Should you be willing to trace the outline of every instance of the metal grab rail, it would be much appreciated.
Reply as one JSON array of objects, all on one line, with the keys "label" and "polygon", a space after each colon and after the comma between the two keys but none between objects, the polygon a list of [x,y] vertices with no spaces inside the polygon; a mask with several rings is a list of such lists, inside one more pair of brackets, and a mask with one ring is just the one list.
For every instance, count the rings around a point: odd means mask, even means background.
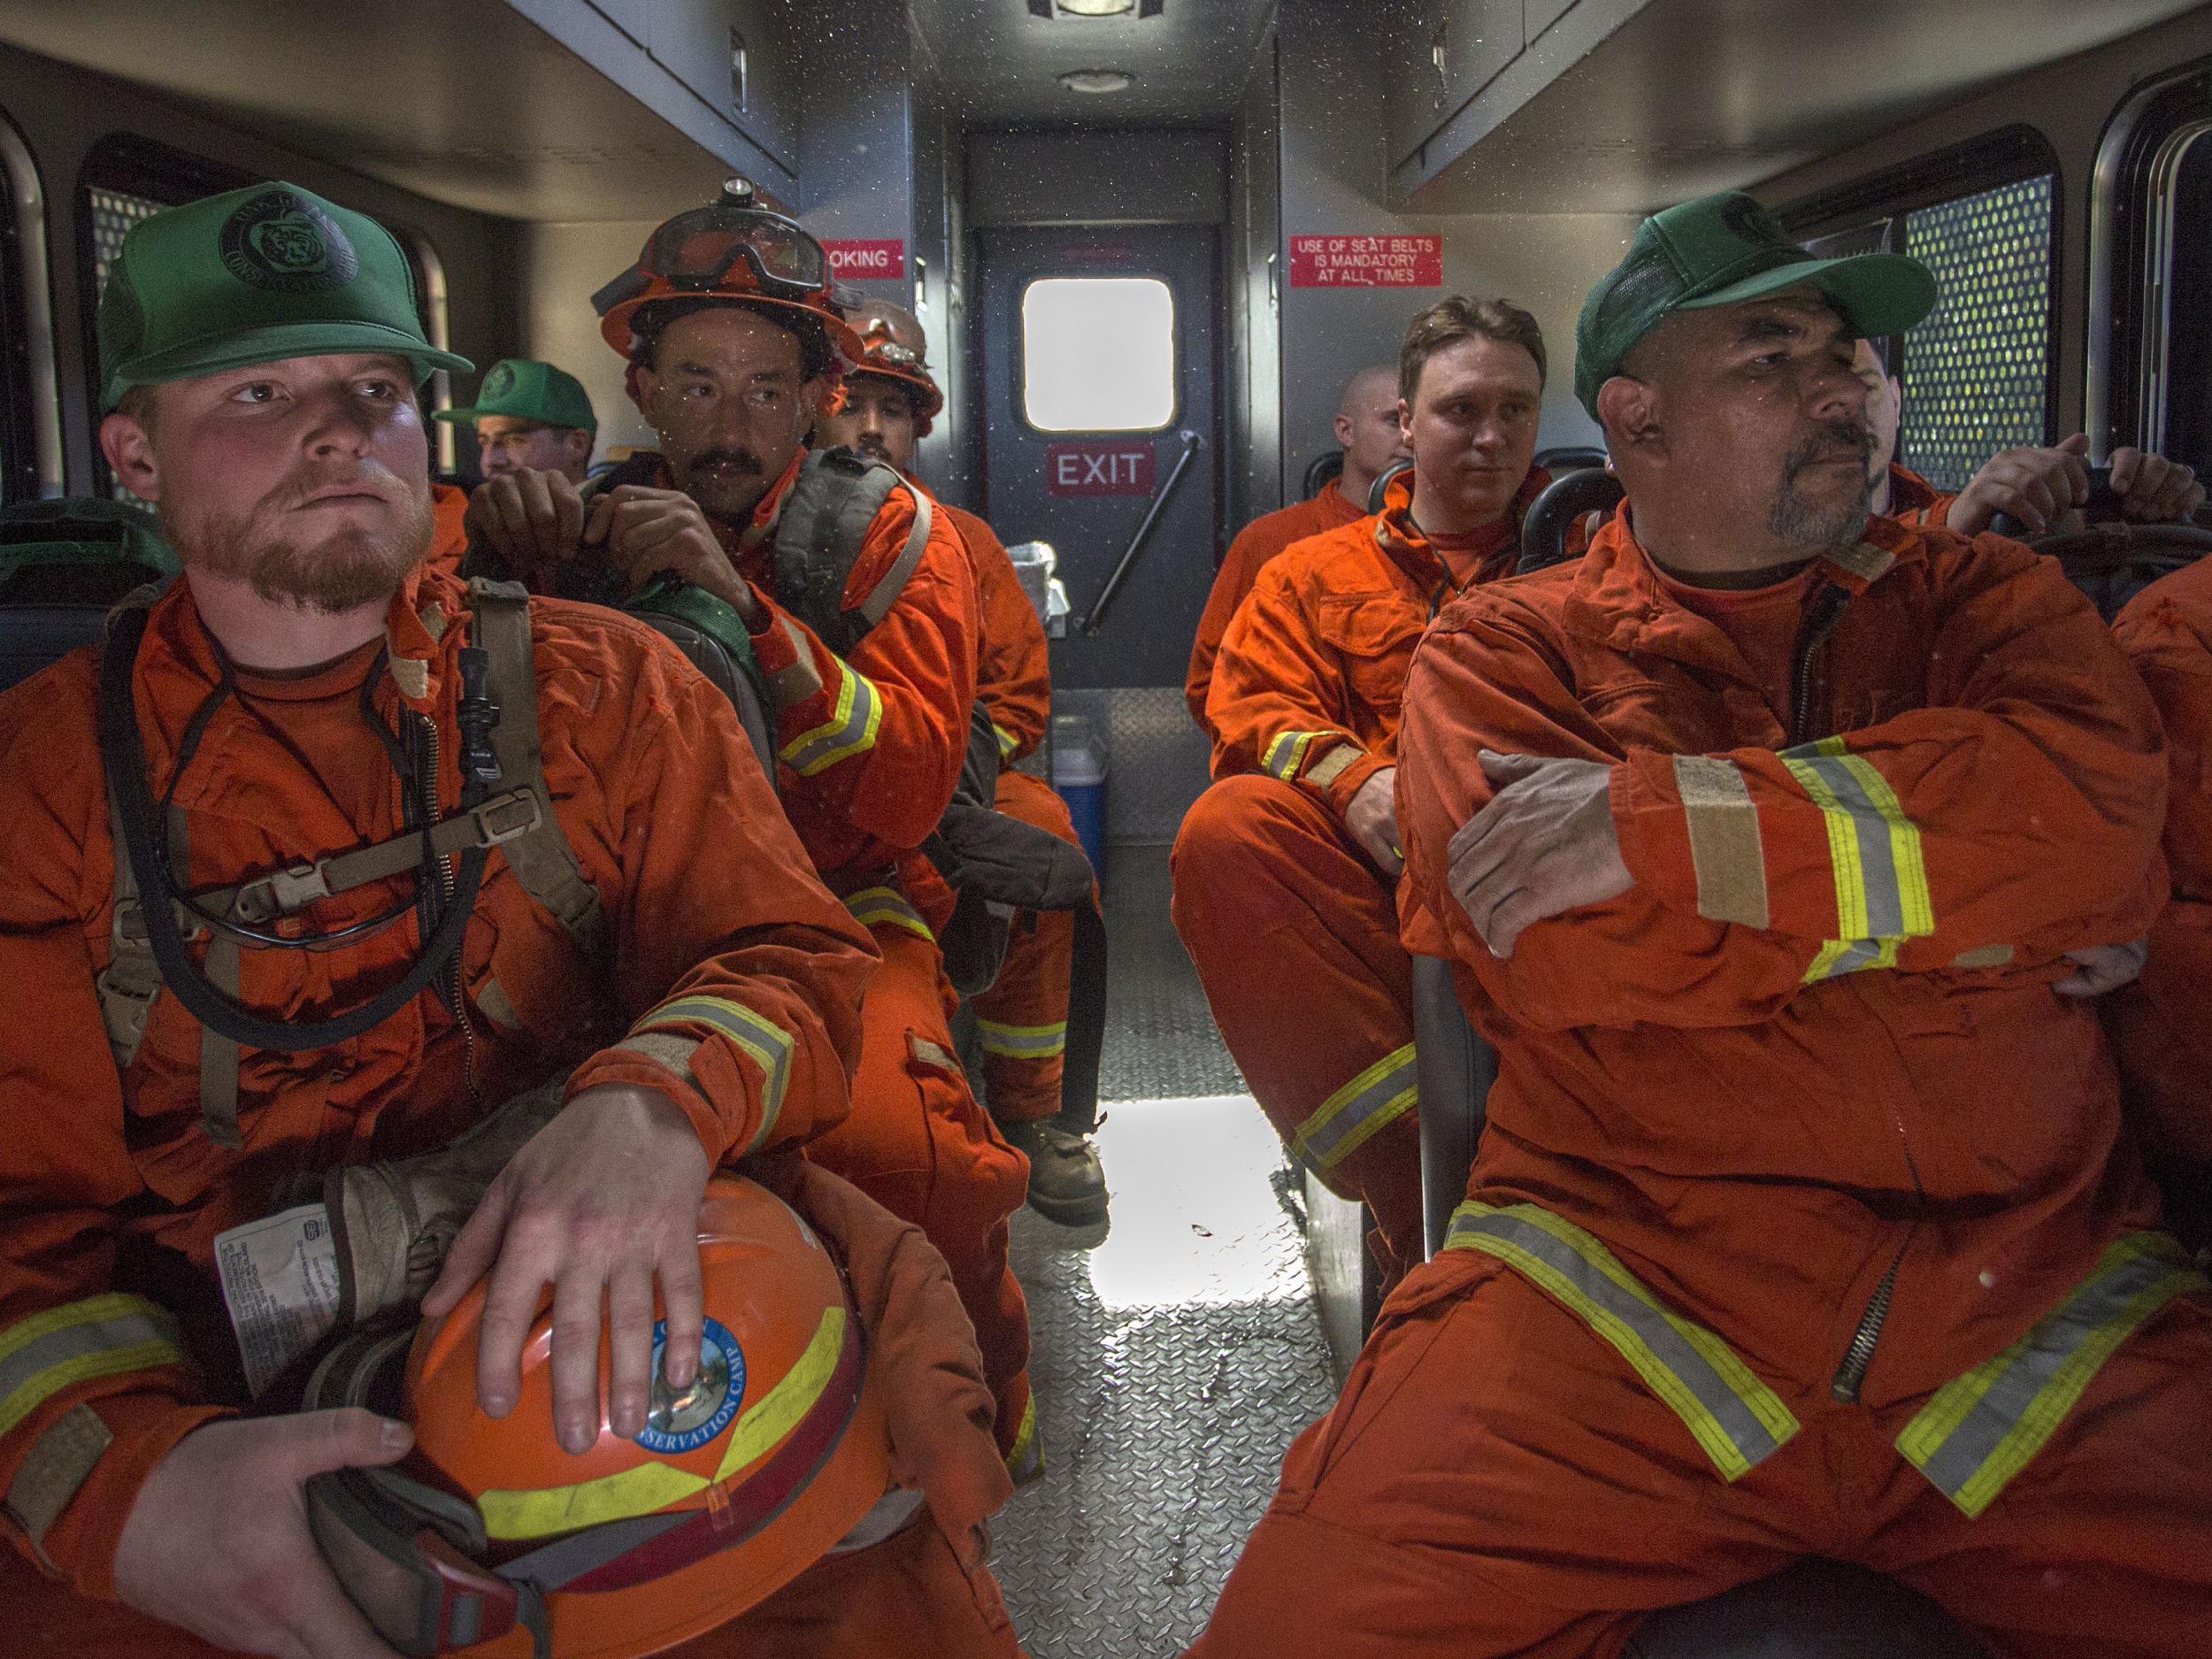
[{"label": "metal grab rail", "polygon": [[1079,627],[1085,637],[1094,637],[1102,626],[1107,612],[1194,455],[1202,445],[1196,432],[1185,428],[1179,434],[1183,448],[1169,474],[1156,492],[1143,519]]}]

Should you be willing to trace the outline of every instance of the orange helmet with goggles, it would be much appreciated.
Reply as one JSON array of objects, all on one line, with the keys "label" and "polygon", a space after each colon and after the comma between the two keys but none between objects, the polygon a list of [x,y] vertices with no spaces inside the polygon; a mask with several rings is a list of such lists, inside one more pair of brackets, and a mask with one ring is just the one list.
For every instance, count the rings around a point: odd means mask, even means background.
[{"label": "orange helmet with goggles", "polygon": [[648,239],[635,265],[592,295],[607,343],[628,358],[634,342],[634,319],[641,310],[667,302],[720,300],[787,307],[812,316],[826,332],[833,350],[849,365],[860,359],[863,346],[835,299],[828,257],[819,242],[794,220],[759,206],[755,188],[747,179],[726,180],[719,201],[677,215],[658,227]]},{"label": "orange helmet with goggles", "polygon": [[405,1417],[416,1429],[413,1452],[394,1468],[348,1468],[308,1482],[310,1525],[340,1581],[388,1643],[410,1656],[470,1649],[541,1659],[625,1659],[657,1653],[726,1621],[772,1594],[844,1540],[889,1491],[889,1448],[880,1408],[864,1380],[863,1334],[840,1268],[807,1223],[767,1190],[735,1176],[717,1176],[707,1187],[698,1233],[706,1320],[696,1381],[679,1396],[665,1386],[657,1325],[649,1425],[635,1439],[618,1435],[602,1420],[595,1443],[578,1455],[562,1451],[553,1433],[549,1309],[541,1310],[523,1350],[521,1397],[505,1418],[489,1419],[477,1407],[475,1373],[483,1283],[444,1318],[412,1330],[359,1332],[333,1348],[310,1379],[304,1409],[360,1405]]},{"label": "orange helmet with goggles", "polygon": [[845,307],[849,323],[859,336],[862,350],[853,365],[852,374],[873,374],[898,381],[913,395],[917,435],[927,434],[933,417],[943,409],[945,398],[926,365],[926,335],[914,313],[892,302],[871,296],[858,296]]}]

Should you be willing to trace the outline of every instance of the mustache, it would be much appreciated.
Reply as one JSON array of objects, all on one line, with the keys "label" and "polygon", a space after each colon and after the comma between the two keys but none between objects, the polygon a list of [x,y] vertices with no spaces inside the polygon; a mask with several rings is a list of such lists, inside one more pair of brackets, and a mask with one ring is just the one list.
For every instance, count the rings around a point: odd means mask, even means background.
[{"label": "mustache", "polygon": [[1870,424],[1847,416],[1824,422],[1790,451],[1784,463],[1784,483],[1793,483],[1801,472],[1812,465],[1841,458],[1838,450],[1847,450],[1855,455],[1863,466],[1871,460],[1876,442]]},{"label": "mustache", "polygon": [[735,449],[719,448],[705,451],[693,457],[687,465],[687,473],[696,474],[712,467],[726,466],[739,472],[753,476],[764,476],[765,467],[760,458],[748,451]]},{"label": "mustache", "polygon": [[380,496],[388,502],[401,499],[406,492],[396,475],[375,463],[364,463],[340,469],[310,464],[289,474],[268,494],[267,502],[282,511],[299,506],[319,493],[336,488],[356,489]]},{"label": "mustache", "polygon": [[877,458],[887,460],[890,459],[887,443],[877,434],[870,433],[861,434],[855,439],[851,447]]}]

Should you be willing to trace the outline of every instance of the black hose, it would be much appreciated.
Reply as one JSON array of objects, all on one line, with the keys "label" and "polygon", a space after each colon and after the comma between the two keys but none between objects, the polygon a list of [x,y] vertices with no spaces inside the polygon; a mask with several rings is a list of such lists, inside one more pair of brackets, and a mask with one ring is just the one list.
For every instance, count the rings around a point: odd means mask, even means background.
[{"label": "black hose", "polygon": [[349,1011],[321,1020],[272,1020],[210,983],[192,960],[176,918],[170,874],[157,851],[143,747],[131,688],[136,654],[148,621],[145,609],[129,605],[114,614],[103,655],[98,715],[103,767],[126,843],[116,855],[129,857],[150,947],[164,983],[202,1025],[242,1047],[280,1052],[311,1050],[350,1041],[391,1017],[431,985],[459,947],[488,858],[488,849],[473,847],[462,855],[453,902],[414,964],[401,979]]}]

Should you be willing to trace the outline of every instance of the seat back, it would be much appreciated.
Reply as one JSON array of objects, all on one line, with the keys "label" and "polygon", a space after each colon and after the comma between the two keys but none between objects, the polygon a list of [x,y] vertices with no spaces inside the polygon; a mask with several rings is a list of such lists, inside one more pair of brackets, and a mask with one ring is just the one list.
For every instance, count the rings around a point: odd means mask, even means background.
[{"label": "seat back", "polygon": [[150,515],[140,509],[99,497],[18,502],[0,509],[0,687],[16,684],[73,650],[102,638],[106,612],[128,593],[173,574],[179,567]]},{"label": "seat back", "polygon": [[1609,511],[1617,506],[1625,494],[1617,476],[1601,467],[1568,472],[1555,478],[1531,505],[1523,522],[1521,552],[1517,570],[1524,573],[1561,562],[1566,557],[1566,539],[1572,525],[1588,512]]},{"label": "seat back", "polygon": [[687,619],[657,611],[641,611],[634,614],[672,641],[698,669],[728,697],[772,788],[776,779],[776,758],[769,719],[751,678],[742,671],[726,647],[712,634]]},{"label": "seat back", "polygon": [[1307,468],[1302,483],[1303,499],[1310,499],[1319,492],[1330,480],[1341,476],[1344,458],[1341,451],[1333,450],[1318,456]]},{"label": "seat back", "polygon": [[30,677],[77,648],[100,641],[106,607],[98,605],[0,605],[0,689]]}]

